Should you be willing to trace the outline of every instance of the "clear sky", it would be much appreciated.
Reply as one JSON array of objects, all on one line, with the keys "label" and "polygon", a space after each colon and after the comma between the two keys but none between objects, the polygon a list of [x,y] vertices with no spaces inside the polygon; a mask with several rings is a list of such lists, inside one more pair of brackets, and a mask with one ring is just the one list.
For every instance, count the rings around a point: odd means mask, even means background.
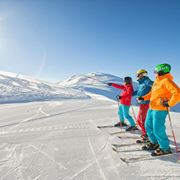
[{"label": "clear sky", "polygon": [[113,74],[122,77],[127,75],[135,78],[135,72],[139,69],[144,68],[148,70],[150,77],[154,77],[153,71],[155,66],[160,63],[168,63],[172,65],[172,74],[174,75],[176,82],[180,83],[180,0],[10,0],[0,0],[0,70],[14,72],[28,75],[55,82],[61,80],[68,78],[72,75],[93,72],[101,72]]}]

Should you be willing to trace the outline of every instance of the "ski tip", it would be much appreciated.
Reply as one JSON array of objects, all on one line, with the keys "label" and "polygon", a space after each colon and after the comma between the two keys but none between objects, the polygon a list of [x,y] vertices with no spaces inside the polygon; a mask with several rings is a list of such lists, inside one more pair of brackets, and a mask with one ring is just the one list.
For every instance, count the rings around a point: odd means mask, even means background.
[{"label": "ski tip", "polygon": [[120,136],[116,136],[121,139],[123,138]]},{"label": "ski tip", "polygon": [[129,162],[128,164],[127,159],[120,157],[120,160],[126,164],[127,165],[129,165]]},{"label": "ski tip", "polygon": [[115,144],[110,144],[115,147],[117,145]]},{"label": "ski tip", "polygon": [[124,162],[126,162],[126,159],[121,157],[119,158]]},{"label": "ski tip", "polygon": [[117,151],[116,147],[112,146],[112,150],[116,152],[117,152]]}]

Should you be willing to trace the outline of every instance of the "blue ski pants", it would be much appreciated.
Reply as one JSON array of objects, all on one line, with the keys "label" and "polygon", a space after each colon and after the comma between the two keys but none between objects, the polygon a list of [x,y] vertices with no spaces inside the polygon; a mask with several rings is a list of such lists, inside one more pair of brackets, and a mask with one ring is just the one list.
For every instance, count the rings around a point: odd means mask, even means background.
[{"label": "blue ski pants", "polygon": [[131,126],[135,126],[135,123],[133,119],[129,114],[129,110],[130,106],[128,106],[121,104],[119,107],[119,111],[118,112],[119,118],[121,122],[125,122],[124,121],[126,118],[129,122]]},{"label": "blue ski pants", "polygon": [[145,123],[145,127],[147,134],[149,138],[152,143],[158,143],[161,149],[164,150],[168,150],[170,149],[168,137],[166,133],[165,120],[166,120],[167,112],[168,111],[153,110],[149,109],[147,115]]}]

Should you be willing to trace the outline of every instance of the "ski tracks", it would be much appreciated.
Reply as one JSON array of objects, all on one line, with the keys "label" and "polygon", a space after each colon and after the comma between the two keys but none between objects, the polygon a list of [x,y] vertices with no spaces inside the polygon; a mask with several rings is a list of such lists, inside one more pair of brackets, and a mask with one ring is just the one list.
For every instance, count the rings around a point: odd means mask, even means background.
[{"label": "ski tracks", "polygon": [[32,147],[37,150],[37,151],[43,155],[48,159],[54,163],[57,167],[61,169],[66,169],[64,170],[68,169],[63,165],[55,160],[44,151],[41,149],[40,149],[37,147],[33,145],[30,146]]},{"label": "ski tracks", "polygon": [[105,175],[102,169],[100,164],[99,163],[95,152],[91,142],[89,138],[88,137],[88,142],[92,153],[95,159],[95,161],[97,165],[102,178],[105,180],[107,180]]},{"label": "ski tracks", "polygon": [[100,174],[102,179],[104,180],[108,180],[107,179],[101,167],[101,166],[98,161],[99,161],[97,156],[95,152],[92,144],[89,138],[88,139],[88,143],[92,153],[94,157],[92,161],[89,163],[83,168],[74,174],[70,177],[65,177],[64,179],[72,180],[77,177],[89,168],[94,164],[96,163]]},{"label": "ski tracks", "polygon": [[[20,150],[21,152],[19,153],[17,154],[17,150],[19,146],[20,145],[14,145],[16,146],[12,147],[12,149],[8,157],[6,162],[3,164],[1,168],[5,167],[5,166],[10,168],[10,170],[6,172],[6,174],[1,177],[1,180],[3,180],[7,177],[13,173],[14,173],[15,170],[16,174],[16,178],[22,180],[24,179],[22,173],[21,167],[23,158],[22,150]],[[19,158],[18,155],[18,154],[19,154]]]}]

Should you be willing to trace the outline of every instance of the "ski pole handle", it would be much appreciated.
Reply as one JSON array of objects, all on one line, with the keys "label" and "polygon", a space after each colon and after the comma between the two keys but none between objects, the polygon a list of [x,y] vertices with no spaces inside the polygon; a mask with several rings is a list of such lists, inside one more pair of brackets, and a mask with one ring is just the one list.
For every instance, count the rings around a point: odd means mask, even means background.
[{"label": "ski pole handle", "polygon": [[104,82],[92,77],[86,76],[87,78],[92,79],[103,84],[107,85],[108,87],[108,84]]}]

